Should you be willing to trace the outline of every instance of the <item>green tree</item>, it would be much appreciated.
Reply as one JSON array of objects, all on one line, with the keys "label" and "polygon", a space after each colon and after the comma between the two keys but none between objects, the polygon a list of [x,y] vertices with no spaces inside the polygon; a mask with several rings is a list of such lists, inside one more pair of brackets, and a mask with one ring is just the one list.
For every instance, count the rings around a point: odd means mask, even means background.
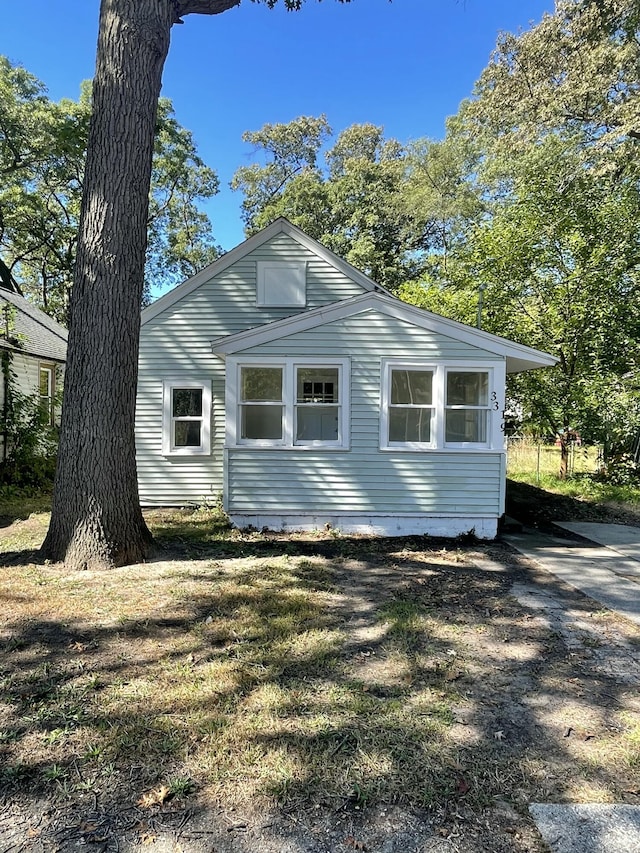
[{"label": "green tree", "polygon": [[[149,199],[158,102],[163,67],[169,48],[171,29],[187,13],[219,14],[239,4],[239,0],[101,0],[98,48],[73,287],[64,401],[59,452],[50,527],[41,552],[52,560],[65,560],[70,568],[121,566],[144,558],[152,540],[140,510],[136,472],[134,427],[141,303],[143,291]],[[300,8],[303,0],[283,0],[288,9]],[[278,0],[267,0],[267,5],[274,6]]]},{"label": "green tree", "polygon": [[407,151],[394,139],[385,139],[382,128],[371,124],[356,124],[341,132],[321,160],[320,154],[333,135],[324,115],[318,118],[302,116],[286,124],[266,125],[259,131],[245,133],[242,138],[255,146],[259,162],[238,169],[232,181],[232,187],[244,193],[243,210],[247,233],[254,233],[279,216],[284,216],[384,286],[394,289],[407,277],[416,274],[417,260],[413,223],[403,199],[406,177]]},{"label": "green tree", "polygon": [[[85,156],[91,110],[91,84],[83,83],[78,103],[67,99],[55,104],[48,99],[44,85],[23,69],[0,57],[0,169],[3,179],[0,189],[0,274],[3,286],[25,293],[61,321],[66,323],[75,259]],[[197,205],[217,192],[218,180],[199,158],[191,134],[177,123],[169,99],[159,101],[151,187],[145,288],[166,286],[191,274],[215,258],[219,252],[212,239],[210,222]]]},{"label": "green tree", "polygon": [[508,163],[509,191],[505,194],[503,181],[488,216],[476,224],[456,254],[457,301],[477,304],[478,282],[484,286],[483,328],[539,348],[557,356],[558,364],[553,370],[532,372],[513,379],[511,390],[522,412],[545,433],[564,433],[569,427],[580,430],[586,438],[612,444],[614,431],[620,436],[629,431],[629,424],[619,423],[614,429],[612,412],[621,413],[617,390],[626,395],[620,378],[635,370],[640,354],[640,325],[636,312],[628,310],[640,297],[639,264],[640,197],[637,191],[637,181],[585,168],[580,142],[557,134],[549,136]]},{"label": "green tree", "polygon": [[[471,322],[483,288],[483,327],[556,354],[558,367],[511,378],[511,391],[520,411],[541,431],[554,433],[572,427],[611,448],[637,429],[637,403],[631,406],[637,374],[639,331],[635,312],[628,310],[638,299],[640,202],[637,152],[640,104],[637,69],[640,65],[639,8],[635,0],[560,0],[553,15],[545,15],[541,23],[521,35],[503,34],[490,63],[476,86],[475,95],[449,123],[446,143],[467,153],[459,162],[460,185],[451,196],[463,216],[448,218],[448,244],[427,258],[431,276],[404,289],[404,297],[423,304],[427,298],[451,316]],[[464,202],[465,187],[470,190],[470,205]]]},{"label": "green tree", "polygon": [[640,54],[640,8],[636,0],[558,0],[553,14],[546,14],[538,25],[519,35],[505,33],[501,35],[491,61],[481,76],[476,88],[477,99],[468,105],[469,110],[487,130],[503,143],[506,151],[534,142],[543,134],[555,132],[559,128],[582,137],[584,144],[593,146],[600,156],[617,155],[618,161],[628,155],[630,145],[640,140],[640,108],[638,101]]}]

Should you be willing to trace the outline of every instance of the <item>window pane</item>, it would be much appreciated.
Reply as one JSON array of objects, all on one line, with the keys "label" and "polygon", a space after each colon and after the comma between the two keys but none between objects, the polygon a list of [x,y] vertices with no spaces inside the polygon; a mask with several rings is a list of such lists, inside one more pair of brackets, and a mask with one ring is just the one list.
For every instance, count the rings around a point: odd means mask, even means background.
[{"label": "window pane", "polygon": [[201,443],[201,421],[178,421],[174,423],[174,447],[200,447]]},{"label": "window pane", "polygon": [[172,391],[172,413],[173,417],[202,417],[202,396],[203,392],[201,388],[183,388],[185,389],[174,388]]},{"label": "window pane", "polygon": [[456,409],[446,411],[445,429],[445,440],[452,443],[465,442],[485,443],[487,439],[487,411],[477,410]]},{"label": "window pane", "polygon": [[458,372],[452,371],[447,373],[447,405],[476,405],[480,406],[488,404],[488,372]]},{"label": "window pane", "polygon": [[430,442],[430,431],[432,410],[427,408],[420,409],[416,408],[391,408],[389,412],[389,442],[419,442],[426,443]]},{"label": "window pane", "polygon": [[337,441],[339,436],[338,420],[339,410],[337,406],[301,406],[296,409],[296,440],[301,442],[308,441]]},{"label": "window pane", "polygon": [[47,397],[51,396],[52,390],[52,372],[50,368],[42,367],[40,369],[40,379],[39,383],[40,389],[40,396]]},{"label": "window pane", "polygon": [[433,371],[392,369],[391,374],[391,403],[403,405],[410,404],[428,406],[432,404],[432,393]]},{"label": "window pane", "polygon": [[297,401],[307,403],[338,403],[338,384],[339,368],[297,368]]},{"label": "window pane", "polygon": [[241,410],[241,438],[255,440],[282,440],[282,423],[283,407],[279,405],[242,405]]},{"label": "window pane", "polygon": [[272,368],[244,367],[241,370],[241,400],[246,401],[282,401],[282,367]]}]

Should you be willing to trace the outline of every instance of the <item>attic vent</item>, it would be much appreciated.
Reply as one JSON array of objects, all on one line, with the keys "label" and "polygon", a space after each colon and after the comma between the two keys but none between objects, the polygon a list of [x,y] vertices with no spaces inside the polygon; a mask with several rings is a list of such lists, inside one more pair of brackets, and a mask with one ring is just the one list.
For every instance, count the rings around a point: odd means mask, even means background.
[{"label": "attic vent", "polygon": [[257,266],[257,307],[306,307],[306,264],[301,262],[258,261]]}]

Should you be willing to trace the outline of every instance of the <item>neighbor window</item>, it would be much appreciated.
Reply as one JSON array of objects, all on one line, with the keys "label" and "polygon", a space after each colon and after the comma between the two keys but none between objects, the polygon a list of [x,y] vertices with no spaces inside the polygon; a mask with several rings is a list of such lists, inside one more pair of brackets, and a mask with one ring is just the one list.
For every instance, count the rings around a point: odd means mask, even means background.
[{"label": "neighbor window", "polygon": [[40,364],[39,369],[39,392],[40,408],[48,425],[53,425],[55,417],[55,365],[51,364]]},{"label": "neighbor window", "polygon": [[210,454],[211,393],[210,384],[205,382],[177,382],[166,382],[164,388],[164,424],[163,449],[165,454]]},{"label": "neighbor window", "polygon": [[338,362],[314,363],[292,359],[285,359],[273,364],[230,363],[229,376],[230,401],[236,400],[228,414],[228,440],[230,444],[290,447],[347,447],[348,437],[346,397],[348,361],[344,360]]},{"label": "neighbor window", "polygon": [[381,448],[415,450],[473,447],[491,447],[491,412],[498,409],[496,394],[491,389],[492,370],[474,370],[443,365],[413,364],[385,362],[382,370],[381,419]]}]

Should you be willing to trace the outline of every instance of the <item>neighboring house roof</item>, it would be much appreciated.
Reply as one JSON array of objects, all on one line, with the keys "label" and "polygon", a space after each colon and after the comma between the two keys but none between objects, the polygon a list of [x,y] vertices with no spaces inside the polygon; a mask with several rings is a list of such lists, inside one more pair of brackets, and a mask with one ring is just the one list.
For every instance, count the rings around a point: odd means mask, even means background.
[{"label": "neighboring house roof", "polygon": [[367,292],[389,293],[386,290],[356,268],[295,226],[284,217],[280,217],[268,226],[219,258],[211,264],[157,300],[142,311],[141,320],[143,325],[211,279],[280,233],[286,234],[355,282],[359,284]]},{"label": "neighboring house roof", "polygon": [[424,329],[453,338],[506,358],[507,372],[511,373],[525,370],[554,365],[558,359],[548,354],[413,306],[385,293],[368,292],[360,296],[323,306],[251,329],[213,340],[211,344],[213,352],[221,356],[237,352],[367,311],[374,310]]},{"label": "neighboring house roof", "polygon": [[[67,330],[62,326],[26,299],[11,291],[0,289],[0,309],[5,304],[12,305],[15,309],[12,322],[11,337],[17,339],[18,343],[14,344],[0,337],[0,344],[3,348],[25,353],[56,362],[65,362],[67,347]],[[5,330],[0,327],[0,335]]]}]

